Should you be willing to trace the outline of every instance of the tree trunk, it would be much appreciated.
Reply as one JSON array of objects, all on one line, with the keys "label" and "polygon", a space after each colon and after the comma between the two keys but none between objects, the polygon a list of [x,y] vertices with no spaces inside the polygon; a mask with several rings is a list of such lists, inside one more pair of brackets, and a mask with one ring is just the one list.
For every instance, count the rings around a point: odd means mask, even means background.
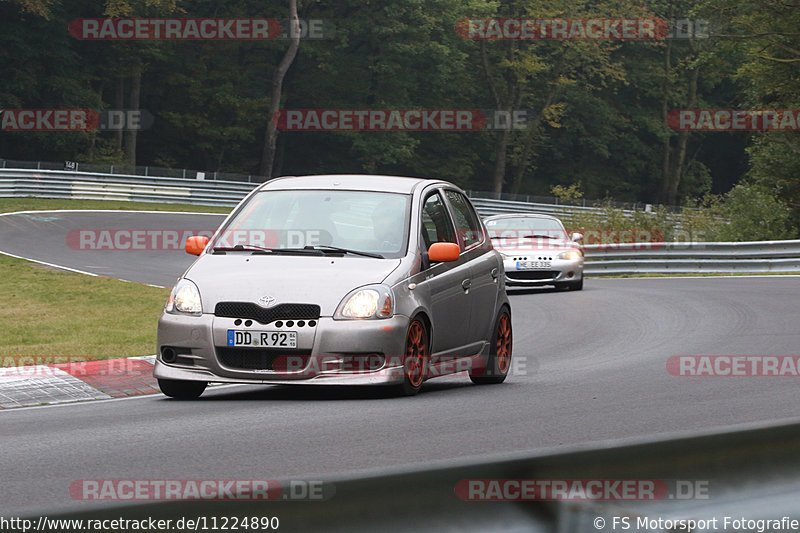
[{"label": "tree trunk", "polygon": [[510,130],[506,129],[498,132],[495,144],[495,154],[496,160],[492,183],[492,192],[497,193],[502,193],[503,189],[507,158],[507,147],[510,134]]},{"label": "tree trunk", "polygon": [[[120,75],[116,80],[114,96],[114,110],[118,111],[124,109],[124,78]],[[122,151],[123,143],[123,129],[114,130],[114,147],[120,152]]]},{"label": "tree trunk", "polygon": [[[140,99],[142,72],[142,63],[137,61],[133,68],[132,80],[129,101],[129,109],[138,111],[140,106]],[[137,129],[130,129],[125,132],[126,141],[125,144],[125,157],[129,165],[135,167],[136,165],[136,157]]]},{"label": "tree trunk", "polygon": [[[667,198],[667,202],[672,205],[676,205],[678,200],[677,195],[686,157],[687,148],[689,137],[689,131],[681,131],[678,136],[677,156],[672,169],[672,176],[670,180],[670,186]],[[691,72],[689,82],[689,88],[687,102],[687,109],[692,109],[696,107],[697,99],[697,88],[700,68],[696,66]]]},{"label": "tree trunk", "polygon": [[289,47],[275,71],[273,78],[271,98],[263,152],[260,168],[260,174],[268,178],[272,178],[278,132],[275,118],[280,108],[281,104],[282,86],[284,78],[296,55],[299,47],[300,32],[296,0],[290,0],[289,5],[291,30]]},{"label": "tree trunk", "polygon": [[671,58],[671,40],[667,39],[666,42],[662,107],[662,113],[663,127],[667,129],[667,135],[664,140],[662,155],[662,177],[661,190],[659,196],[660,202],[666,202],[670,189],[670,171],[671,163],[670,159],[671,153],[671,134],[667,125],[667,121],[669,101],[669,94],[671,86],[671,77],[672,73]]},{"label": "tree trunk", "polygon": [[551,87],[546,96],[545,101],[541,109],[528,126],[518,165],[513,178],[511,192],[513,194],[518,194],[521,186],[522,181],[529,164],[530,156],[533,150],[533,145],[538,135],[538,131],[546,109],[551,105],[559,89],[555,82]]}]

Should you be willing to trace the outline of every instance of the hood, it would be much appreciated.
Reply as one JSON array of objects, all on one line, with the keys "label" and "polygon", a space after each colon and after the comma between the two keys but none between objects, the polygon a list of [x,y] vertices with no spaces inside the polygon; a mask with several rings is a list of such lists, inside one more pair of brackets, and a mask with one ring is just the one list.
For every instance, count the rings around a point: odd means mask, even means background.
[{"label": "hood", "polygon": [[496,251],[506,254],[531,253],[559,253],[566,250],[578,250],[582,248],[579,244],[572,240],[541,238],[521,238],[501,237],[492,239],[492,245]]},{"label": "hood", "polygon": [[377,259],[362,257],[310,256],[272,256],[238,253],[225,255],[203,254],[183,276],[197,285],[200,292],[204,313],[212,313],[217,303],[223,301],[257,302],[260,297],[267,295],[275,297],[275,304],[286,303],[305,303],[321,305],[321,316],[331,316],[344,296],[355,288],[369,284],[380,283],[401,264],[401,259]]}]

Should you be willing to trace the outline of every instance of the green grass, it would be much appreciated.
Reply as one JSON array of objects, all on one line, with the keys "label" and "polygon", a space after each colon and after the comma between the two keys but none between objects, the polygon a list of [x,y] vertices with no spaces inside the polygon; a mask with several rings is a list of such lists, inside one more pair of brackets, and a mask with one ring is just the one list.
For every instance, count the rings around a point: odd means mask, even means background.
[{"label": "green grass", "polygon": [[[170,290],[138,284],[68,272],[0,255],[0,292],[3,304],[0,308],[0,356],[75,356],[87,359],[104,359],[155,354],[157,320]],[[230,208],[197,206],[186,204],[168,204],[116,201],[55,199],[29,198],[0,199],[0,212],[66,209],[88,209],[182,211],[228,213]]]},{"label": "green grass", "polygon": [[0,291],[3,295],[3,304],[0,308],[0,356],[80,356],[89,359],[102,359],[155,354],[157,320],[170,291],[141,284],[62,271],[27,261],[0,255]]},{"label": "green grass", "polygon": [[94,210],[137,210],[160,211],[178,211],[216,213],[227,213],[231,212],[231,207],[200,206],[185,204],[134,202],[111,200],[83,200],[61,199],[43,199],[31,197],[23,198],[0,198],[0,213],[20,211],[39,210],[77,209]]}]

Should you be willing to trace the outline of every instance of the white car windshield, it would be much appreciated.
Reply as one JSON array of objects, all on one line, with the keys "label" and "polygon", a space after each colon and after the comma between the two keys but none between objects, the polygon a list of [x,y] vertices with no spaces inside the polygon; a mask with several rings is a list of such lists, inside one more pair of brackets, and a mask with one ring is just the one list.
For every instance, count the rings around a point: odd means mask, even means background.
[{"label": "white car windshield", "polygon": [[510,217],[487,220],[485,223],[491,238],[513,239],[534,238],[545,238],[567,240],[567,233],[560,221],[550,218],[528,217]]}]

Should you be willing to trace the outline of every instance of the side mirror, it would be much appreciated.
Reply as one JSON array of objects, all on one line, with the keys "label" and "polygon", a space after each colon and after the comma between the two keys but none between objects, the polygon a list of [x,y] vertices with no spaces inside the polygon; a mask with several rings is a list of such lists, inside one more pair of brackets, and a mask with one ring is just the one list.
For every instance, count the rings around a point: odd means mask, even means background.
[{"label": "side mirror", "polygon": [[454,243],[438,242],[431,245],[428,251],[429,260],[433,262],[449,262],[457,260],[460,255],[460,250],[458,245]]},{"label": "side mirror", "polygon": [[581,242],[583,241],[584,235],[581,233],[575,232],[571,234],[571,239],[576,242]]},{"label": "side mirror", "polygon": [[209,238],[206,236],[189,236],[186,242],[185,250],[188,254],[195,255],[199,256],[203,251],[209,242]]}]

